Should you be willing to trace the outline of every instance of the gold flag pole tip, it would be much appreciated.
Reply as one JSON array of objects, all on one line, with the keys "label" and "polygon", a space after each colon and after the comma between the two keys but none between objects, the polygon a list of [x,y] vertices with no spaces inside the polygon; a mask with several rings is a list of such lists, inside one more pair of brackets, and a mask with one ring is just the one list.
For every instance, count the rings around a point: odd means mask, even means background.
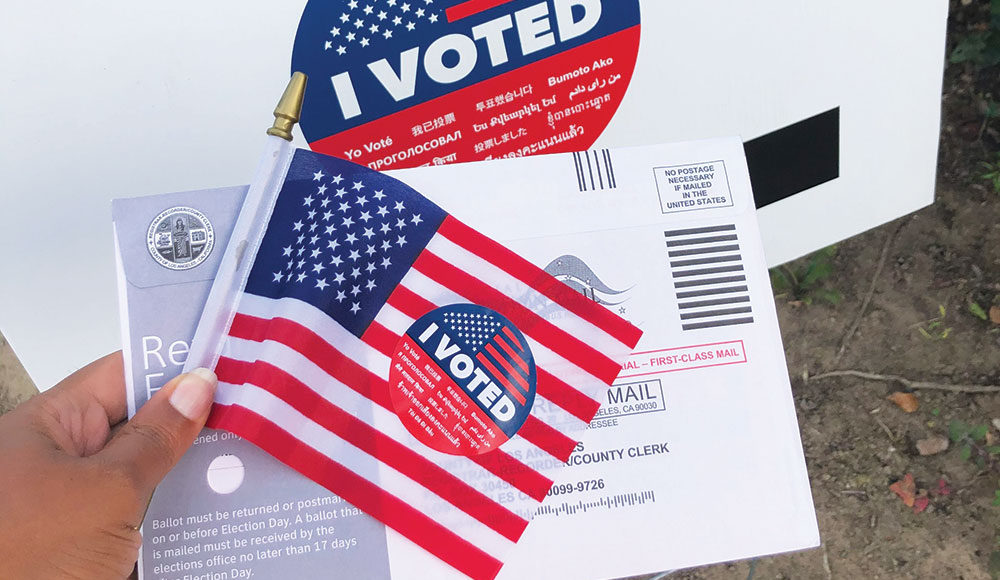
[{"label": "gold flag pole tip", "polygon": [[292,129],[299,122],[303,103],[307,80],[307,76],[300,72],[294,72],[274,112],[275,119],[272,127],[267,130],[267,134],[281,138],[287,141],[292,141]]}]

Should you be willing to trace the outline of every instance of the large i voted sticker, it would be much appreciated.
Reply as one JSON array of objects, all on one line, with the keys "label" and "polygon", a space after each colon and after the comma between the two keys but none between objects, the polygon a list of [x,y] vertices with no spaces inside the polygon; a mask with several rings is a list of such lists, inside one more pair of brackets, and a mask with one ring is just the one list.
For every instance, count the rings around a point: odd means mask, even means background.
[{"label": "large i voted sticker", "polygon": [[472,456],[493,451],[516,434],[527,419],[534,401],[536,386],[536,368],[530,349],[523,335],[509,320],[491,309],[471,304],[461,304],[438,308],[418,319],[400,339],[392,356],[389,380],[390,395],[395,412],[410,433],[429,447],[448,454]]},{"label": "large i voted sticker", "polygon": [[387,169],[588,149],[603,132],[622,101],[635,69],[640,35],[639,0],[310,0],[305,8],[295,40],[291,69],[310,75],[300,127],[314,150],[380,169]]}]

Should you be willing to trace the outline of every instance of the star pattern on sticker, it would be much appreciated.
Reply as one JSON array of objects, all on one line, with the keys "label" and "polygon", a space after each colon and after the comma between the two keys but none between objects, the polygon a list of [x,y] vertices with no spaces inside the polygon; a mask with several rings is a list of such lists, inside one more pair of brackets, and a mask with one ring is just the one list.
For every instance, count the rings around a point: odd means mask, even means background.
[{"label": "star pattern on sticker", "polygon": [[493,338],[502,326],[501,322],[492,315],[480,313],[456,312],[451,312],[443,315],[443,321],[458,338],[462,340],[475,352]]},{"label": "star pattern on sticker", "polygon": [[[357,0],[340,1],[344,11],[339,14],[329,32],[333,39],[346,38],[347,44],[337,44],[334,40],[324,41],[323,52],[332,51],[341,57],[351,52],[348,48],[350,43],[357,42],[353,50],[362,52],[370,50],[381,42],[389,42],[396,37],[389,26],[405,28],[406,32],[412,32],[423,26],[437,25],[444,13],[435,7],[433,0],[423,0],[423,6],[414,6],[419,0],[402,1],[398,0],[368,0],[362,3]],[[344,31],[342,27],[347,27],[352,30]],[[367,32],[367,36],[360,34]]]}]

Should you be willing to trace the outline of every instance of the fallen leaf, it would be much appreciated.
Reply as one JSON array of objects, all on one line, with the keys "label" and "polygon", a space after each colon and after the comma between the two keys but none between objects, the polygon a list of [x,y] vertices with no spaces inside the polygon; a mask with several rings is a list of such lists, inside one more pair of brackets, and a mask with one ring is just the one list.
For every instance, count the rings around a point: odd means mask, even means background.
[{"label": "fallen leaf", "polygon": [[888,397],[888,400],[894,403],[906,413],[912,413],[918,410],[919,406],[919,402],[916,396],[912,393],[899,392],[895,392]]},{"label": "fallen leaf", "polygon": [[995,324],[1000,324],[1000,306],[994,306],[990,308],[989,316],[991,321]]},{"label": "fallen leaf", "polygon": [[929,498],[926,496],[923,496],[915,498],[913,508],[914,513],[918,514],[926,510],[929,504]]},{"label": "fallen leaf", "polygon": [[932,436],[925,439],[918,440],[916,443],[916,447],[920,456],[927,456],[939,454],[947,450],[950,443],[947,437],[939,436]]},{"label": "fallen leaf", "polygon": [[951,494],[951,489],[947,482],[944,478],[940,478],[938,482],[937,494],[941,496],[947,496]]},{"label": "fallen leaf", "polygon": [[912,474],[907,473],[904,478],[890,485],[889,489],[898,495],[906,506],[913,507],[916,499],[916,485]]}]

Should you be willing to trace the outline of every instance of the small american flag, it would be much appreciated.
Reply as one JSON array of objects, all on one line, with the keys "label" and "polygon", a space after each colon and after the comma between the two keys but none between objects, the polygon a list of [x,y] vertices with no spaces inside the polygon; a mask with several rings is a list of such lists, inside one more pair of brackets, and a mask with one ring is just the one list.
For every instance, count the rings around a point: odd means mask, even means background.
[{"label": "small american flag", "polygon": [[[642,332],[492,240],[476,232],[399,181],[348,162],[299,149],[292,158],[215,366],[221,382],[209,426],[229,430],[252,442],[472,578],[494,578],[552,485],[555,472],[565,463]],[[451,359],[451,376],[467,376],[465,361],[490,381],[492,394],[466,398],[472,410],[461,411],[455,399],[435,398],[422,412],[406,416],[394,402],[402,385],[390,380],[403,343],[426,341],[432,331],[413,332],[417,322],[436,316],[427,329],[439,329],[455,339],[420,352],[466,353]],[[490,409],[483,401],[502,400],[508,394],[507,409],[523,409],[523,424],[499,438],[499,447],[484,446],[478,453],[453,454],[426,443],[415,426],[434,432],[431,415],[485,417]],[[459,423],[437,441],[452,442],[458,433],[476,432],[476,427]],[[449,373],[426,363],[410,373],[435,377]],[[489,420],[478,424],[491,433]]]}]

